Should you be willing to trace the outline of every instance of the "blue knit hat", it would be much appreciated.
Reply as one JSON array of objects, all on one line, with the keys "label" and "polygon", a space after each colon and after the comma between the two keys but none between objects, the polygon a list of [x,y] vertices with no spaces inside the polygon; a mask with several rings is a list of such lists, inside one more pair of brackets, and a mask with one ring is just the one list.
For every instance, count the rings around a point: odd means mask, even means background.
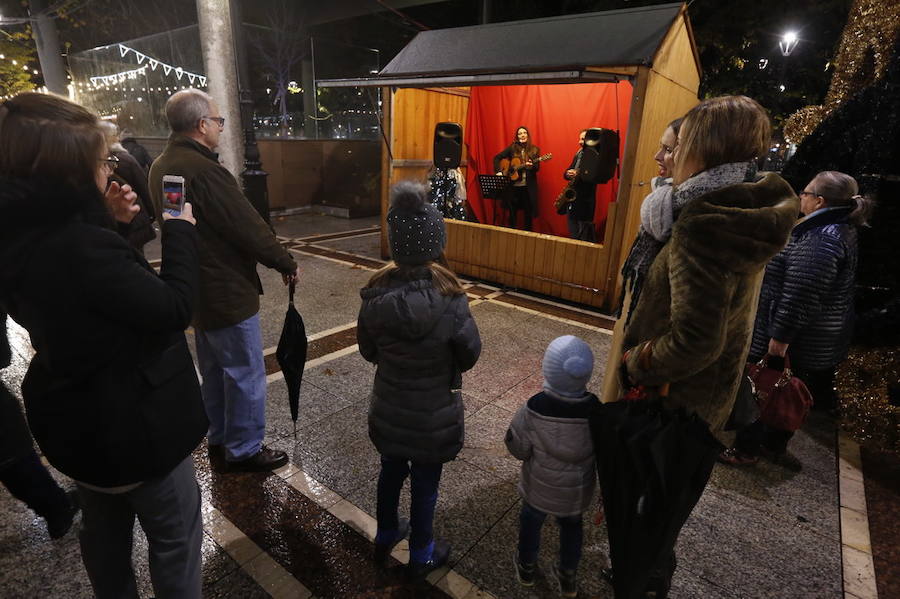
[{"label": "blue knit hat", "polygon": [[427,189],[424,185],[411,181],[400,181],[391,190],[391,202],[387,217],[388,235],[392,259],[399,264],[415,265],[436,260],[441,256],[446,243],[445,223],[443,217],[437,209],[427,201]]},{"label": "blue knit hat", "polygon": [[567,335],[556,338],[550,343],[545,352],[542,367],[544,379],[544,389],[556,396],[575,399],[584,396],[586,392],[586,386],[591,377],[593,368],[593,354],[589,346],[577,336]]}]

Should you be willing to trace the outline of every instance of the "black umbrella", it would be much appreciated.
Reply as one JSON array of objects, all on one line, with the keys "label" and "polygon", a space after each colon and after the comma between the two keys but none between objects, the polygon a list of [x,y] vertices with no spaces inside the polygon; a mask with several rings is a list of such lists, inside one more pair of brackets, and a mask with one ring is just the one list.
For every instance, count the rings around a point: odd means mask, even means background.
[{"label": "black umbrella", "polygon": [[289,303],[283,327],[276,352],[276,357],[284,376],[288,391],[288,398],[291,415],[294,426],[294,432],[296,436],[296,424],[298,416],[300,388],[307,356],[308,344],[303,320],[294,305],[295,282],[291,281],[289,285]]},{"label": "black umbrella", "polygon": [[605,510],[616,599],[642,598],[652,579],[663,577],[666,588],[674,566],[674,548],[679,532],[702,494],[722,446],[710,432],[707,425],[694,414],[687,414],[683,409],[671,410],[664,408],[660,400],[618,401],[601,405],[592,414],[591,425]]}]

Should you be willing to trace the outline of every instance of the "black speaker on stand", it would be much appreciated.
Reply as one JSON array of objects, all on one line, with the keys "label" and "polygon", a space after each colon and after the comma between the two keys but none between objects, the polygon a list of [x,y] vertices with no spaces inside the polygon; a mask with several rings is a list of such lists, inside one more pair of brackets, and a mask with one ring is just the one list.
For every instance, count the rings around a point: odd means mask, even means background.
[{"label": "black speaker on stand", "polygon": [[435,125],[433,152],[433,161],[436,168],[443,169],[453,169],[460,167],[463,138],[463,134],[461,125],[453,122],[440,122]]},{"label": "black speaker on stand", "polygon": [[619,146],[619,135],[616,131],[600,128],[591,128],[586,131],[585,136],[584,150],[580,167],[582,180],[594,183],[607,183],[616,173],[618,164]]}]

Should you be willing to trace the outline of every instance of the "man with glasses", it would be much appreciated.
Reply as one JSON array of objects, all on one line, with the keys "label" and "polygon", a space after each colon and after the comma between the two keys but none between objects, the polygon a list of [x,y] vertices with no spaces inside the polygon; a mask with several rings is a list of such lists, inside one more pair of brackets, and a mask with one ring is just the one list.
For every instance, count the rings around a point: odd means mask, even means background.
[{"label": "man with glasses", "polygon": [[219,162],[215,150],[225,123],[216,103],[208,94],[193,88],[176,92],[166,103],[166,114],[172,133],[166,148],[150,169],[150,190],[158,214],[162,207],[162,180],[165,175],[182,176],[185,182],[185,197],[197,215],[200,246],[200,289],[194,320],[198,364],[202,378],[202,394],[210,424],[208,435],[210,459],[215,468],[231,471],[260,471],[276,469],[288,463],[285,452],[271,450],[262,444],[265,431],[266,378],[259,318],[259,297],[262,287],[256,272],[257,262],[279,271],[286,284],[296,279],[299,270],[293,258],[277,241],[273,232],[245,197],[238,182]]}]

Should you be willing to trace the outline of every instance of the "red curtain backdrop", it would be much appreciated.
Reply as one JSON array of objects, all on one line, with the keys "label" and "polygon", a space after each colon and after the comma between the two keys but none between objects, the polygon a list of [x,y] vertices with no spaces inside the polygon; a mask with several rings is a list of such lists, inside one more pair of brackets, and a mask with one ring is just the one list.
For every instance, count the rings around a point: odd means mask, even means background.
[{"label": "red curtain backdrop", "polygon": [[[478,174],[493,174],[493,157],[512,142],[517,127],[524,126],[529,129],[534,144],[539,147],[541,154],[552,153],[553,159],[542,163],[538,173],[539,197],[538,215],[533,224],[534,231],[569,237],[565,215],[556,214],[553,203],[567,182],[562,177],[578,148],[578,136],[581,129],[596,127],[620,130],[620,158],[625,144],[632,92],[630,82],[612,83],[498,86],[472,87],[464,136],[468,152],[467,191],[469,202],[480,223],[494,224],[495,211],[501,207],[497,201],[483,198],[476,178]],[[614,177],[610,182],[597,186],[597,207],[594,221],[601,240],[609,203],[614,200],[618,189],[618,178]],[[497,224],[507,225],[503,214],[497,213]]]}]

